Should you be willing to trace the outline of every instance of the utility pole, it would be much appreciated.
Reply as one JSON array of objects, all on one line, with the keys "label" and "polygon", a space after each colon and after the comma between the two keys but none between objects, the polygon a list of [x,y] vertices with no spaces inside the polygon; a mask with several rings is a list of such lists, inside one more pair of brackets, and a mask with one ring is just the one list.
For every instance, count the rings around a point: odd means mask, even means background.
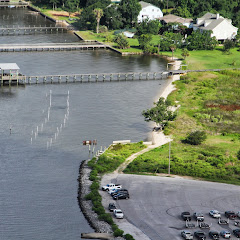
[{"label": "utility pole", "polygon": [[170,174],[170,162],[171,148],[171,141],[169,141],[169,159],[168,172],[169,176]]}]

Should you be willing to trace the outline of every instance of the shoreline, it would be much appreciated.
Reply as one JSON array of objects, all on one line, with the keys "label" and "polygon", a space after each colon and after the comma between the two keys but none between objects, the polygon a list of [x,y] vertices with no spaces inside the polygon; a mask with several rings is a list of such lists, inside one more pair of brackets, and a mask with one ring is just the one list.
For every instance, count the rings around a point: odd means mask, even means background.
[{"label": "shoreline", "polygon": [[[108,233],[112,234],[111,226],[107,223],[99,220],[97,215],[92,209],[92,205],[91,201],[84,200],[85,195],[90,192],[90,186],[92,182],[89,179],[89,177],[91,170],[87,165],[88,160],[84,160],[81,164],[79,170],[79,175],[78,182],[79,180],[78,200],[81,211],[91,227],[98,233]],[[139,239],[144,240],[149,240],[149,237],[143,233],[140,229],[135,226],[126,219],[122,222],[118,222],[113,218],[116,224],[118,224],[119,228],[130,234],[137,240]],[[152,150],[150,149],[156,148],[173,140],[168,137],[164,135],[163,131],[153,131],[147,135],[151,134],[152,141],[150,146],[146,149]],[[166,85],[163,90],[161,90],[156,98],[164,97],[166,99],[169,94],[176,89],[173,83],[174,82],[180,79],[180,75],[173,75],[169,81]],[[110,182],[114,179],[116,179],[119,174],[117,170],[113,172],[115,173],[106,174],[102,177],[101,182],[103,184]],[[105,197],[105,193],[99,191],[102,197],[102,205],[106,210],[108,205],[109,200]],[[178,69],[182,62],[175,58],[174,65],[174,69]],[[112,235],[112,239],[123,239],[122,237],[114,238]],[[125,162],[129,163],[128,158]]]}]

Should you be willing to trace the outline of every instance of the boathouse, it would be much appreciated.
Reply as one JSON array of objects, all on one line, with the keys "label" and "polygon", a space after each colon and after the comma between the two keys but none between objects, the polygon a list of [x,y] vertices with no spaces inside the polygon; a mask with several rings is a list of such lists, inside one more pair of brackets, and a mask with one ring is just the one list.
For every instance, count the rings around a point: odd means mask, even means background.
[{"label": "boathouse", "polygon": [[1,85],[5,85],[9,84],[10,85],[14,83],[14,84],[18,84],[19,76],[19,71],[20,69],[16,63],[0,63],[0,77]]}]

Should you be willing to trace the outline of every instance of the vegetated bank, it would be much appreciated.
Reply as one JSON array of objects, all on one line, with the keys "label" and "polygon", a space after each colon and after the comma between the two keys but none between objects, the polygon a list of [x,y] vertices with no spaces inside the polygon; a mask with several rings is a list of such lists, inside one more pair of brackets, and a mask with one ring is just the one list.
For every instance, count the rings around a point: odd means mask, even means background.
[{"label": "vegetated bank", "polygon": [[[220,72],[190,73],[181,77],[180,81],[175,82],[177,90],[168,96],[168,100],[175,104],[180,104],[181,106],[178,110],[176,120],[169,123],[165,130],[165,134],[172,136],[174,140],[171,144],[171,152],[170,156],[171,164],[171,174],[175,174],[200,178],[207,180],[223,182],[236,184],[240,184],[240,101],[240,71],[232,70],[225,70]],[[169,145],[165,145],[142,155],[137,158],[125,169],[124,173],[167,173],[169,162]],[[207,139],[200,144],[194,145],[187,143],[189,134],[198,130],[206,133]]]},{"label": "vegetated bank", "polygon": [[[111,229],[115,237],[122,237],[128,240],[133,240],[134,238],[129,234],[124,234],[124,231],[118,228],[118,227],[114,222],[110,213],[106,213],[104,208],[102,205],[102,198],[99,192],[100,186],[101,176],[106,173],[112,172],[124,162],[126,158],[137,152],[147,147],[141,142],[137,143],[129,144],[119,144],[110,146],[104,153],[97,158],[93,158],[89,161],[87,167],[84,162],[80,167],[79,186],[78,200],[82,211],[92,227],[99,232],[109,232],[109,229]],[[103,222],[107,223],[110,226],[106,226]],[[88,167],[92,169],[90,171]]]}]

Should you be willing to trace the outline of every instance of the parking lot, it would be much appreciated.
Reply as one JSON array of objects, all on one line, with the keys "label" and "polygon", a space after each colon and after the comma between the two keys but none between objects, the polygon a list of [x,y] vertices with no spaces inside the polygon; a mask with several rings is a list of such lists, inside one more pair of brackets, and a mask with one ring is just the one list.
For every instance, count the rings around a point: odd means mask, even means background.
[{"label": "parking lot", "polygon": [[[222,219],[228,220],[224,215],[225,211],[231,210],[236,212],[240,211],[240,187],[232,185],[194,180],[177,177],[140,176],[135,175],[120,174],[113,178],[106,181],[122,184],[123,187],[128,189],[130,194],[130,199],[126,200],[120,200],[116,201],[117,206],[124,212],[125,218],[117,220],[121,226],[121,222],[126,219],[153,240],[165,240],[182,239],[181,234],[181,230],[187,230],[185,223],[181,217],[181,212],[188,211],[192,214],[195,212],[200,212],[204,214],[205,222],[210,224],[210,230],[219,232],[226,229],[232,233],[232,230],[237,228],[234,224],[234,220],[229,220],[229,225],[219,225],[218,220],[209,216],[209,211],[215,209],[222,213]],[[208,236],[209,229],[202,229],[206,233],[207,239],[211,239]],[[197,227],[189,230],[193,233],[201,228]],[[109,202],[113,201],[109,195]],[[231,239],[238,239],[232,235]],[[192,220],[193,223],[197,224],[196,220]]]}]

